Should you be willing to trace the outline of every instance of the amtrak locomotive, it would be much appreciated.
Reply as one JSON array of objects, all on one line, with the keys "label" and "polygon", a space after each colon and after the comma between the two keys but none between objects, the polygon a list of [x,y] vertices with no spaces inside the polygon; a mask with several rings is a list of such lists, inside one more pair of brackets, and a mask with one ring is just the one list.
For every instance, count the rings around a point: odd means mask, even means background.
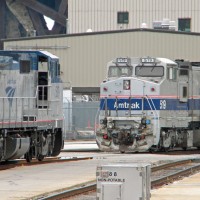
[{"label": "amtrak locomotive", "polygon": [[0,161],[4,161],[24,157],[29,163],[33,157],[41,161],[47,156],[57,156],[60,152],[63,145],[62,129],[63,125],[62,99],[62,83],[60,79],[60,73],[59,58],[45,51],[0,51],[0,83],[1,87],[0,94]]},{"label": "amtrak locomotive", "polygon": [[100,90],[100,101],[99,126],[96,132],[96,140],[100,150],[105,151],[133,152],[169,150],[170,148],[179,147],[183,149],[194,147],[200,148],[200,68],[199,63],[193,63],[182,60],[173,61],[165,58],[141,57],[143,58],[117,58],[111,61],[107,65],[107,78],[101,83]]}]

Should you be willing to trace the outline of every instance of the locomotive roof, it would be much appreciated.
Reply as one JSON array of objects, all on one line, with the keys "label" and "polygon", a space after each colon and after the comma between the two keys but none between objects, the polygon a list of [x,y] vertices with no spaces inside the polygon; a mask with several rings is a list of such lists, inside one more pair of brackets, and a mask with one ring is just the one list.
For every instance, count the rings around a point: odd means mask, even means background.
[{"label": "locomotive roof", "polygon": [[58,57],[51,53],[47,51],[39,51],[42,53],[52,58],[58,59]]},{"label": "locomotive roof", "polygon": [[177,63],[167,58],[156,58],[156,59],[161,61],[162,62],[168,63],[169,64],[175,64],[176,66]]},{"label": "locomotive roof", "polygon": [[12,52],[27,53],[35,53],[39,55],[47,56],[55,59],[58,59],[58,57],[54,55],[47,51],[33,50],[0,50],[0,53],[3,52],[1,53],[6,52],[4,53],[9,52],[11,53]]},{"label": "locomotive roof", "polygon": [[[172,60],[171,60],[167,58],[153,57],[149,57],[147,58],[152,58],[157,60],[158,61],[164,62],[165,63],[172,64],[176,65],[177,63]],[[137,64],[139,63],[137,62],[141,62],[141,58],[144,58],[142,57],[129,57],[133,60],[130,62]],[[109,64],[113,63],[114,62],[115,64],[116,59],[117,58],[114,59],[110,61],[109,60]]]}]

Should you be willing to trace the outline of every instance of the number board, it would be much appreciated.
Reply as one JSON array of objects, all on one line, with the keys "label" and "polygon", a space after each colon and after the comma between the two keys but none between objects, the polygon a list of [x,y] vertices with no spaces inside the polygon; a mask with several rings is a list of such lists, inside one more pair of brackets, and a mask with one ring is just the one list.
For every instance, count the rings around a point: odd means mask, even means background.
[{"label": "number board", "polygon": [[157,59],[148,57],[146,58],[141,58],[141,62],[144,63],[155,63],[157,61],[155,60]]},{"label": "number board", "polygon": [[128,63],[129,59],[130,58],[117,58],[116,62],[119,63]]}]

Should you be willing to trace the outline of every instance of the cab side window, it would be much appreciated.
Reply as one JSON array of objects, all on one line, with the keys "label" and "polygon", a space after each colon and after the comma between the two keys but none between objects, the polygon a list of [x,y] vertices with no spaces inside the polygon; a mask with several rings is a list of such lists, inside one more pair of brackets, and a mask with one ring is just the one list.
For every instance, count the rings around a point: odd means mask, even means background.
[{"label": "cab side window", "polygon": [[177,78],[177,69],[172,67],[168,67],[170,68],[167,68],[167,79],[172,80],[174,80],[174,82]]},{"label": "cab side window", "polygon": [[30,65],[30,63],[31,65],[30,60],[20,60],[20,71],[21,75],[23,72],[25,74],[30,73],[30,67],[31,69]]}]

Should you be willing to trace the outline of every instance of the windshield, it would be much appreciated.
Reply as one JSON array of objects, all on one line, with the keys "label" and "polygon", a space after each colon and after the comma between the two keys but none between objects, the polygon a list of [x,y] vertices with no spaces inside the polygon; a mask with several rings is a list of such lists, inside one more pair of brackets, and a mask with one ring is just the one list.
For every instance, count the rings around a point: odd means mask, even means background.
[{"label": "windshield", "polygon": [[138,66],[135,68],[135,72],[136,76],[147,77],[160,77],[164,76],[164,67],[162,66]]},{"label": "windshield", "polygon": [[110,66],[109,69],[108,73],[108,77],[115,77],[128,76],[132,76],[132,66]]}]

